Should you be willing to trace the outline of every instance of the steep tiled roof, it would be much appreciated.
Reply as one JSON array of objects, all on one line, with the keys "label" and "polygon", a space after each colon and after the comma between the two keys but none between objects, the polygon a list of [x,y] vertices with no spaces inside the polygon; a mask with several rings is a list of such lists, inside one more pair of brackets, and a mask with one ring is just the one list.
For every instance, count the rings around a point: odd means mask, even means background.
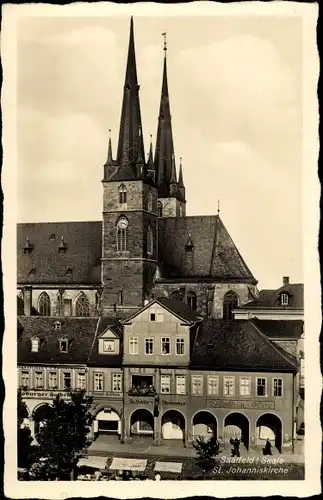
[{"label": "steep tiled roof", "polygon": [[176,315],[185,320],[191,322],[197,322],[200,318],[196,311],[191,309],[189,306],[180,300],[172,299],[162,297],[155,300],[158,301],[157,302]]},{"label": "steep tiled roof", "polygon": [[[29,283],[49,283],[56,284],[60,283],[100,284],[100,267],[102,236],[102,222],[54,222],[17,224],[17,281],[22,284]],[[30,252],[24,252],[26,237],[32,248]],[[62,236],[67,250],[59,252]]]},{"label": "steep tiled roof", "polygon": [[[233,242],[219,216],[191,216],[189,217],[172,217],[159,219],[159,253],[161,264],[162,278],[201,277],[209,277],[215,279],[234,280],[257,283]],[[189,236],[194,244],[193,254],[187,253],[185,249]]]},{"label": "steep tiled roof", "polygon": [[[18,343],[18,363],[80,363],[82,364],[87,362],[95,336],[98,322],[98,318],[78,318],[72,317],[56,318],[43,317],[21,316],[19,319],[23,328],[23,332],[20,337]],[[68,353],[61,353],[59,350],[59,339],[63,337],[68,338],[70,342]],[[31,338],[35,336],[41,339],[41,344],[38,352],[31,352]],[[57,321],[61,322],[61,330],[55,330],[55,324]]]},{"label": "steep tiled roof", "polygon": [[[261,293],[257,299],[250,302],[240,307],[239,309],[250,309],[277,308],[285,310],[292,309],[304,309],[304,284],[286,284],[276,290],[270,290],[266,293]],[[282,293],[287,293],[289,296],[289,304],[285,306],[281,305],[281,301],[280,297]]]},{"label": "steep tiled roof", "polygon": [[278,349],[263,335],[258,330],[252,322],[248,320],[233,320],[229,321],[218,319],[220,320],[207,320],[203,321],[198,331],[193,351],[191,364],[193,368],[210,368],[220,370],[236,370],[240,369],[249,370],[274,371],[292,371],[297,369],[297,365],[292,363],[290,358],[283,355],[282,351]]},{"label": "steep tiled roof", "polygon": [[[122,360],[122,333],[123,331],[122,326],[116,318],[103,317],[100,318],[96,336],[92,346],[91,351],[88,362],[89,365],[103,366],[121,366]],[[120,339],[120,349],[119,354],[112,355],[100,354],[98,349],[99,339],[100,335],[109,327]]]},{"label": "steep tiled roof", "polygon": [[277,339],[277,340],[281,338],[295,340],[300,339],[303,332],[303,326],[304,322],[301,320],[261,320],[257,318],[253,318],[252,320],[265,336],[266,335],[268,338]]}]

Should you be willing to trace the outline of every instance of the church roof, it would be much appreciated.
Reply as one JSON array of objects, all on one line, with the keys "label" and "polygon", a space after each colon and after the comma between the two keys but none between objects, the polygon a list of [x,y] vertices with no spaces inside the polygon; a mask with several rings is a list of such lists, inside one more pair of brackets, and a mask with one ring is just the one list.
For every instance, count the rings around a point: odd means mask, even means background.
[{"label": "church roof", "polygon": [[[243,310],[246,309],[281,309],[285,310],[294,309],[304,309],[304,284],[293,284],[289,283],[282,286],[276,290],[271,290],[261,293],[258,298],[238,308]],[[287,293],[289,297],[288,305],[281,305],[281,294]]]},{"label": "church roof", "polygon": [[192,368],[209,368],[215,370],[237,370],[241,369],[245,370],[262,371],[295,371],[298,367],[297,361],[289,355],[285,356],[283,351],[274,346],[272,342],[256,328],[252,321],[246,320],[231,320],[229,321],[220,319],[218,320],[204,320],[198,329],[193,350],[191,364]]},{"label": "church roof", "polygon": [[[219,216],[204,216],[172,217],[159,219],[159,255],[161,262],[162,278],[167,279],[189,277],[207,277],[217,280],[240,280],[256,284],[257,282],[240,254]],[[186,246],[189,235],[194,243],[194,255],[187,255]],[[187,258],[192,259],[192,265],[190,269],[186,264]]]},{"label": "church roof", "polygon": [[[100,274],[102,235],[102,222],[45,222],[43,223],[26,223],[17,225],[17,278],[18,284],[48,284],[100,284]],[[31,250],[25,251],[26,237],[32,246]],[[60,250],[59,248],[62,242],[62,236],[65,248]]]},{"label": "church roof", "polygon": [[277,340],[281,339],[285,339],[296,340],[300,339],[303,332],[304,323],[303,320],[264,320],[256,318],[251,319],[261,331],[265,335],[269,338]]},{"label": "church roof", "polygon": [[[23,330],[18,342],[18,363],[50,363],[85,364],[88,359],[94,339],[98,322],[98,318],[53,317],[33,316],[21,316],[19,320]],[[63,337],[69,339],[69,346],[67,354],[59,351],[59,339]],[[31,337],[38,337],[40,340],[40,346],[38,352],[31,352]],[[61,322],[61,327],[59,330],[55,329],[55,323]]]}]

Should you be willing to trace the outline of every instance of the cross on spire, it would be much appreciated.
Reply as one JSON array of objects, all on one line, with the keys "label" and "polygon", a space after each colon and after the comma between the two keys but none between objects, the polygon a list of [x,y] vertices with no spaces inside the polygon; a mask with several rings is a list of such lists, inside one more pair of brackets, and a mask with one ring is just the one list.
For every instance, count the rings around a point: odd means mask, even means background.
[{"label": "cross on spire", "polygon": [[220,201],[218,198],[218,207],[217,212],[219,216],[220,213]]},{"label": "cross on spire", "polygon": [[167,47],[167,34],[165,31],[164,33],[162,33],[163,38],[164,36],[164,46],[163,50],[165,51],[165,55],[166,55]]}]

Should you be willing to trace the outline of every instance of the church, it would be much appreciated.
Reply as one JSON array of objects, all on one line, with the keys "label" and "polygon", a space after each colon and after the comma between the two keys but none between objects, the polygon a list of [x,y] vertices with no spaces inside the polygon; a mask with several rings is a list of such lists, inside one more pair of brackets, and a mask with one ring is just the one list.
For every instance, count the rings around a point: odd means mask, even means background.
[{"label": "church", "polygon": [[[67,389],[83,389],[94,398],[92,437],[104,434],[115,436],[124,444],[142,436],[158,446],[165,440],[178,440],[189,446],[195,436],[215,434],[225,444],[234,436],[242,439],[246,450],[251,446],[261,446],[269,436],[279,450],[294,443],[297,405],[296,383],[299,366],[294,347],[286,351],[275,334],[280,321],[264,325],[270,330],[270,339],[262,325],[240,308],[259,299],[257,281],[239,252],[218,213],[212,216],[187,216],[183,164],[174,151],[167,69],[167,48],[165,42],[160,103],[155,149],[150,143],[147,157],[144,146],[134,40],[134,24],[131,18],[118,143],[115,156],[110,137],[102,177],[103,203],[102,221],[23,223],[17,227],[18,377],[27,409],[26,420],[37,437],[37,427],[48,418],[48,406],[57,393],[68,398]],[[293,329],[292,342],[302,334],[302,325],[297,323]],[[247,317],[234,319],[237,309]]]},{"label": "church", "polygon": [[178,170],[174,149],[167,72],[167,50],[164,46],[163,74],[155,151],[150,143],[148,160],[144,148],[135,52],[133,19],[131,19],[129,44],[123,93],[119,137],[116,155],[113,155],[111,137],[108,146],[107,159],[103,167],[103,212],[102,221],[18,224],[18,293],[27,302],[32,300],[34,314],[58,316],[96,316],[101,314],[120,317],[131,314],[154,298],[163,297],[179,299],[204,316],[214,318],[231,317],[233,309],[257,297],[257,282],[232,240],[219,215],[209,216],[186,216],[186,198],[182,163],[180,158]]}]

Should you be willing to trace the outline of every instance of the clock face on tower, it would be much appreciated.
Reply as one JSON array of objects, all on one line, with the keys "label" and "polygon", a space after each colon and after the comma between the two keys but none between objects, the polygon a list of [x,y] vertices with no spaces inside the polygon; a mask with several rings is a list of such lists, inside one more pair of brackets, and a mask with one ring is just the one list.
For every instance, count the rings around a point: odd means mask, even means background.
[{"label": "clock face on tower", "polygon": [[123,218],[121,219],[120,219],[118,223],[118,227],[122,229],[126,229],[128,225],[128,223],[127,219]]}]

